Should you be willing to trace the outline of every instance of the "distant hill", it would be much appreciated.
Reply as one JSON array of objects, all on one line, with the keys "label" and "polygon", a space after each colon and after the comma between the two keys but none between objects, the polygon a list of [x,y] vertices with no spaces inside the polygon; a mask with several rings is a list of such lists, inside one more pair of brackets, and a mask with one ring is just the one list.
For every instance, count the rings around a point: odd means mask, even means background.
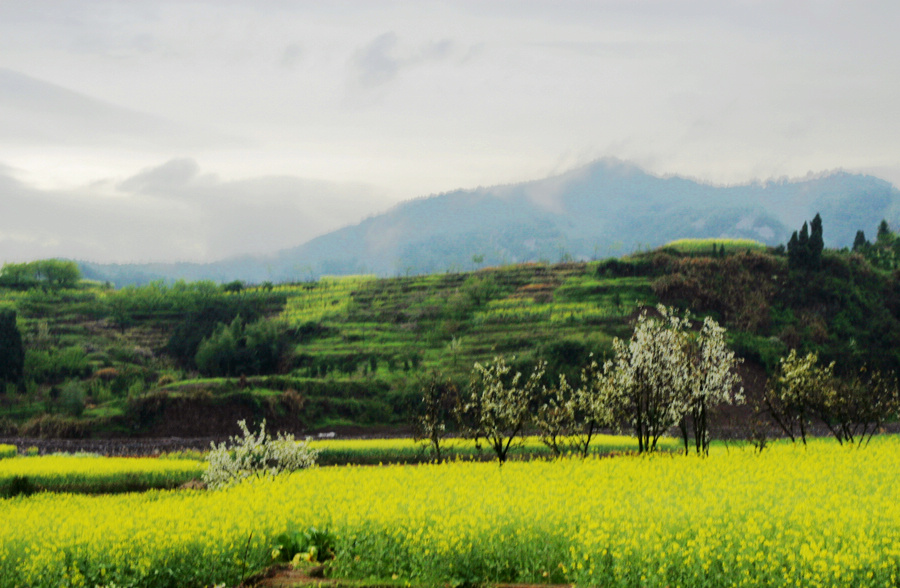
[{"label": "distant hill", "polygon": [[524,183],[451,192],[407,201],[386,212],[267,257],[233,259],[209,264],[81,265],[85,276],[122,285],[157,279],[209,279],[220,281],[242,280],[247,282],[308,280],[323,275],[369,273],[385,276],[468,270],[483,266],[532,261],[580,260],[616,257],[683,238],[753,239],[773,246],[787,242],[791,232],[818,213],[823,217],[825,245],[834,249],[851,245],[858,229],[873,233],[883,217],[895,226],[900,218],[900,192],[888,182],[869,176],[839,172],[803,180],[783,180],[724,187],[714,186],[679,177],[657,177],[618,160],[602,160],[558,176]]}]

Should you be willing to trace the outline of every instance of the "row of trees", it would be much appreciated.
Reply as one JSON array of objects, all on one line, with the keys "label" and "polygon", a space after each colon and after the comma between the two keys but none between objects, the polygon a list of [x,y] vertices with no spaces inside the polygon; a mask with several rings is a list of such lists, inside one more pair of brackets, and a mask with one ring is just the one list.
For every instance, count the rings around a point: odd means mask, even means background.
[{"label": "row of trees", "polygon": [[70,288],[75,287],[81,278],[80,270],[75,262],[55,259],[48,259],[22,263],[5,263],[0,271],[0,286],[19,289],[27,289],[37,287],[41,287],[53,289]]},{"label": "row of trees", "polygon": [[850,377],[835,376],[835,361],[822,366],[816,353],[801,355],[792,349],[787,357],[782,358],[775,374],[768,382],[763,400],[764,411],[792,441],[800,440],[805,446],[810,427],[816,422],[823,424],[841,444],[866,444],[886,420],[893,418],[900,412],[900,392],[896,376],[864,368]]},{"label": "row of trees", "polygon": [[816,270],[821,267],[821,260],[824,247],[822,220],[818,212],[809,225],[804,221],[800,232],[794,231],[787,245],[788,264],[790,269],[801,269]]},{"label": "row of trees", "polygon": [[[469,388],[462,394],[452,382],[433,375],[423,390],[422,410],[418,421],[419,438],[427,442],[438,460],[442,459],[442,444],[452,420],[466,436],[485,442],[502,464],[516,440],[526,429],[536,429],[546,445],[558,455],[570,452],[587,456],[593,436],[601,429],[612,429],[636,435],[639,453],[655,451],[659,438],[677,426],[683,439],[685,453],[708,454],[710,443],[710,413],[715,406],[745,402],[738,369],[741,360],[726,346],[725,329],[709,316],[700,324],[661,305],[655,313],[641,312],[630,340],[613,340],[613,357],[601,364],[592,357],[582,370],[576,385],[560,374],[556,384],[547,385],[545,362],[539,362],[527,376],[499,357],[486,364],[475,363]],[[820,365],[816,353],[802,355],[793,349],[779,364],[755,410],[792,440],[805,443],[813,424],[820,423],[841,443],[865,445],[884,422],[900,414],[900,390],[896,376],[865,368],[850,377],[836,376],[834,363]]]},{"label": "row of trees", "polygon": [[743,401],[743,391],[736,369],[740,362],[726,345],[725,330],[708,316],[698,328],[688,315],[680,316],[666,306],[659,306],[654,314],[644,311],[639,317],[630,341],[614,340],[614,357],[602,364],[593,359],[582,369],[578,386],[572,386],[563,375],[553,387],[543,384],[547,364],[539,362],[527,377],[499,357],[484,365],[476,362],[469,392],[460,397],[452,384],[434,377],[425,388],[422,413],[419,424],[420,437],[428,441],[439,460],[441,455],[441,444],[449,418],[455,418],[466,435],[486,442],[502,464],[515,440],[529,426],[537,427],[545,443],[558,455],[571,450],[587,456],[592,438],[600,428],[609,428],[632,432],[638,439],[640,452],[654,451],[661,436],[676,425],[681,429],[686,453],[692,441],[697,454],[709,453],[709,411],[716,405]]}]

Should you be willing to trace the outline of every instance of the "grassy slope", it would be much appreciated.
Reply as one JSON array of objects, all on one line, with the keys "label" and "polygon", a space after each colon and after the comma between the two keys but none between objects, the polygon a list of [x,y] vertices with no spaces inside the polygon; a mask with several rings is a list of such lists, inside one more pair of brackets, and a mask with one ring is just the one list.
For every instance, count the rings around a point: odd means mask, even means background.
[{"label": "grassy slope", "polygon": [[[550,265],[534,264],[484,269],[476,272],[379,279],[363,276],[229,292],[210,284],[111,291],[95,286],[60,293],[3,291],[1,304],[16,307],[29,355],[29,380],[24,394],[9,390],[0,401],[0,429],[17,422],[20,433],[51,436],[114,435],[219,435],[233,433],[236,418],[265,419],[293,430],[402,424],[415,403],[422,380],[437,370],[464,386],[472,364],[498,354],[515,355],[515,363],[523,367],[540,357],[550,362],[550,373],[564,372],[573,378],[589,353],[607,354],[613,337],[629,336],[628,318],[640,307],[661,301],[712,314],[729,327],[735,348],[753,364],[770,368],[789,347],[798,346],[851,365],[877,360],[890,369],[898,366],[898,284],[894,274],[872,268],[861,257],[828,251],[820,273],[788,272],[785,258],[758,251],[713,257],[667,250],[620,260]],[[246,378],[203,378],[187,365],[175,361],[163,348],[189,315],[212,306],[234,313],[286,321],[293,342],[280,363],[280,373]],[[78,382],[88,407],[77,420],[65,415],[78,412],[70,382]]]}]

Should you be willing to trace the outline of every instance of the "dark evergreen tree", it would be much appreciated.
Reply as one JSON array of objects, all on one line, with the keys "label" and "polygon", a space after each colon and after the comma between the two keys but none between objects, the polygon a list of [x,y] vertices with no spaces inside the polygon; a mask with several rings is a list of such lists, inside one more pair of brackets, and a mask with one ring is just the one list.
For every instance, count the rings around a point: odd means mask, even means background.
[{"label": "dark evergreen tree", "polygon": [[867,241],[863,230],[859,230],[856,235],[853,245],[852,250],[855,251],[860,251],[870,244]]},{"label": "dark evergreen tree", "polygon": [[[0,382],[9,383],[19,383],[23,380],[25,352],[21,335],[16,324],[16,312],[11,310],[0,310]],[[0,388],[0,394],[4,390]]]},{"label": "dark evergreen tree", "polygon": [[892,233],[886,219],[883,219],[879,225],[877,233],[876,242],[881,245],[888,244],[892,237]]},{"label": "dark evergreen tree", "polygon": [[824,246],[822,221],[820,215],[817,213],[812,221],[811,220],[807,256],[807,267],[810,269],[819,269],[821,266],[821,259]]},{"label": "dark evergreen tree", "polygon": [[794,231],[787,245],[788,265],[790,269],[797,269],[800,264],[800,257],[798,231]]}]

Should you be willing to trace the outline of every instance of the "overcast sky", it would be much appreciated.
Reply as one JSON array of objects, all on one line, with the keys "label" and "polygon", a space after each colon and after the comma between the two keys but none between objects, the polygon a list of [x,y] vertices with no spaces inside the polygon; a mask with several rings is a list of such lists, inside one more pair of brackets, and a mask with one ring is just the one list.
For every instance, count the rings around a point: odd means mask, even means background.
[{"label": "overcast sky", "polygon": [[837,169],[867,172],[900,184],[900,1],[773,0],[471,1],[449,2],[152,0],[118,1],[64,0],[0,0],[0,262],[58,255],[100,261],[207,260],[292,246],[414,196],[546,177],[602,157],[621,157],[657,174],[678,174],[717,183],[735,183]]}]

